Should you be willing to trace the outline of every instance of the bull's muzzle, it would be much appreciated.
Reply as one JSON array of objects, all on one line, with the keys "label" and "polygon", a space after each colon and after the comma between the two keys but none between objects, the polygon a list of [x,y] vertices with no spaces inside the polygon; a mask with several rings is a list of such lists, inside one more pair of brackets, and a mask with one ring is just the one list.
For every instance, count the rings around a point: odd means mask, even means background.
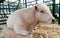
[{"label": "bull's muzzle", "polygon": [[52,23],[54,24],[55,23],[55,19],[52,19]]}]

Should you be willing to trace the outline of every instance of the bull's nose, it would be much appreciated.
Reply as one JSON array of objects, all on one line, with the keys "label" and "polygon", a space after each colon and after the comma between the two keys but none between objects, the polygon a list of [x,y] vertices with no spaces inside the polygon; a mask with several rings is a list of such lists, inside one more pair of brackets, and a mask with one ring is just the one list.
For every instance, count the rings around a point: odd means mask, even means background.
[{"label": "bull's nose", "polygon": [[55,19],[52,19],[52,23],[55,23]]}]

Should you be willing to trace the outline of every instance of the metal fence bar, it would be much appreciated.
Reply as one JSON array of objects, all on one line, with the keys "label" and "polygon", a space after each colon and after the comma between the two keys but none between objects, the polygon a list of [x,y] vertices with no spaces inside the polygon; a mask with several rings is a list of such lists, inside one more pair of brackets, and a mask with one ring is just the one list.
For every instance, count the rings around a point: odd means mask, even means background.
[{"label": "metal fence bar", "polygon": [[25,5],[27,9],[27,0],[25,0]]},{"label": "metal fence bar", "polygon": [[60,26],[60,1],[59,3],[59,20],[58,21]]}]

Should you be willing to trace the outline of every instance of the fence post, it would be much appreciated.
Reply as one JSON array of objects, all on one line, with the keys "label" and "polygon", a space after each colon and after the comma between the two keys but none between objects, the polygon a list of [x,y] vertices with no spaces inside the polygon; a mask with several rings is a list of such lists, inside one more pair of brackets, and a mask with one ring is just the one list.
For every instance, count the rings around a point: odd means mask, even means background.
[{"label": "fence post", "polygon": [[58,23],[60,26],[60,1],[59,4],[59,18]]},{"label": "fence post", "polygon": [[8,1],[8,7],[10,13],[10,9],[9,0]]},{"label": "fence post", "polygon": [[38,0],[34,0],[36,1],[36,5]]},{"label": "fence post", "polygon": [[55,0],[53,0],[53,11],[52,12],[54,16],[55,10]]},{"label": "fence post", "polygon": [[25,5],[27,9],[27,0],[25,0]]}]

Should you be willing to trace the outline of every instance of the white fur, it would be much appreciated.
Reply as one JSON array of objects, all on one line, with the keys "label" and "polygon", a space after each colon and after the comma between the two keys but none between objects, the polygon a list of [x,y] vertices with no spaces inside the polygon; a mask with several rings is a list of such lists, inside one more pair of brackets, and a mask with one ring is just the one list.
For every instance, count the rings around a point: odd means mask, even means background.
[{"label": "white fur", "polygon": [[24,30],[17,30],[19,31],[15,30],[15,33],[22,35],[28,35],[30,33],[28,31]]},{"label": "white fur", "polygon": [[[23,35],[26,35],[30,33],[31,31],[35,26],[37,22],[38,21],[47,23],[51,23],[52,19],[54,19],[54,18],[51,13],[49,9],[46,5],[42,4],[38,4],[40,5],[36,6],[38,10],[38,12],[35,8],[35,6],[34,6],[30,8],[26,8],[20,9],[16,11],[10,15],[7,21],[7,25],[8,27],[13,29],[15,32],[15,33]],[[43,13],[39,12],[42,10],[45,12]],[[24,34],[23,32],[24,30]],[[22,30],[22,31],[21,32],[21,30]],[[26,30],[27,30],[27,31],[26,32]]]}]

